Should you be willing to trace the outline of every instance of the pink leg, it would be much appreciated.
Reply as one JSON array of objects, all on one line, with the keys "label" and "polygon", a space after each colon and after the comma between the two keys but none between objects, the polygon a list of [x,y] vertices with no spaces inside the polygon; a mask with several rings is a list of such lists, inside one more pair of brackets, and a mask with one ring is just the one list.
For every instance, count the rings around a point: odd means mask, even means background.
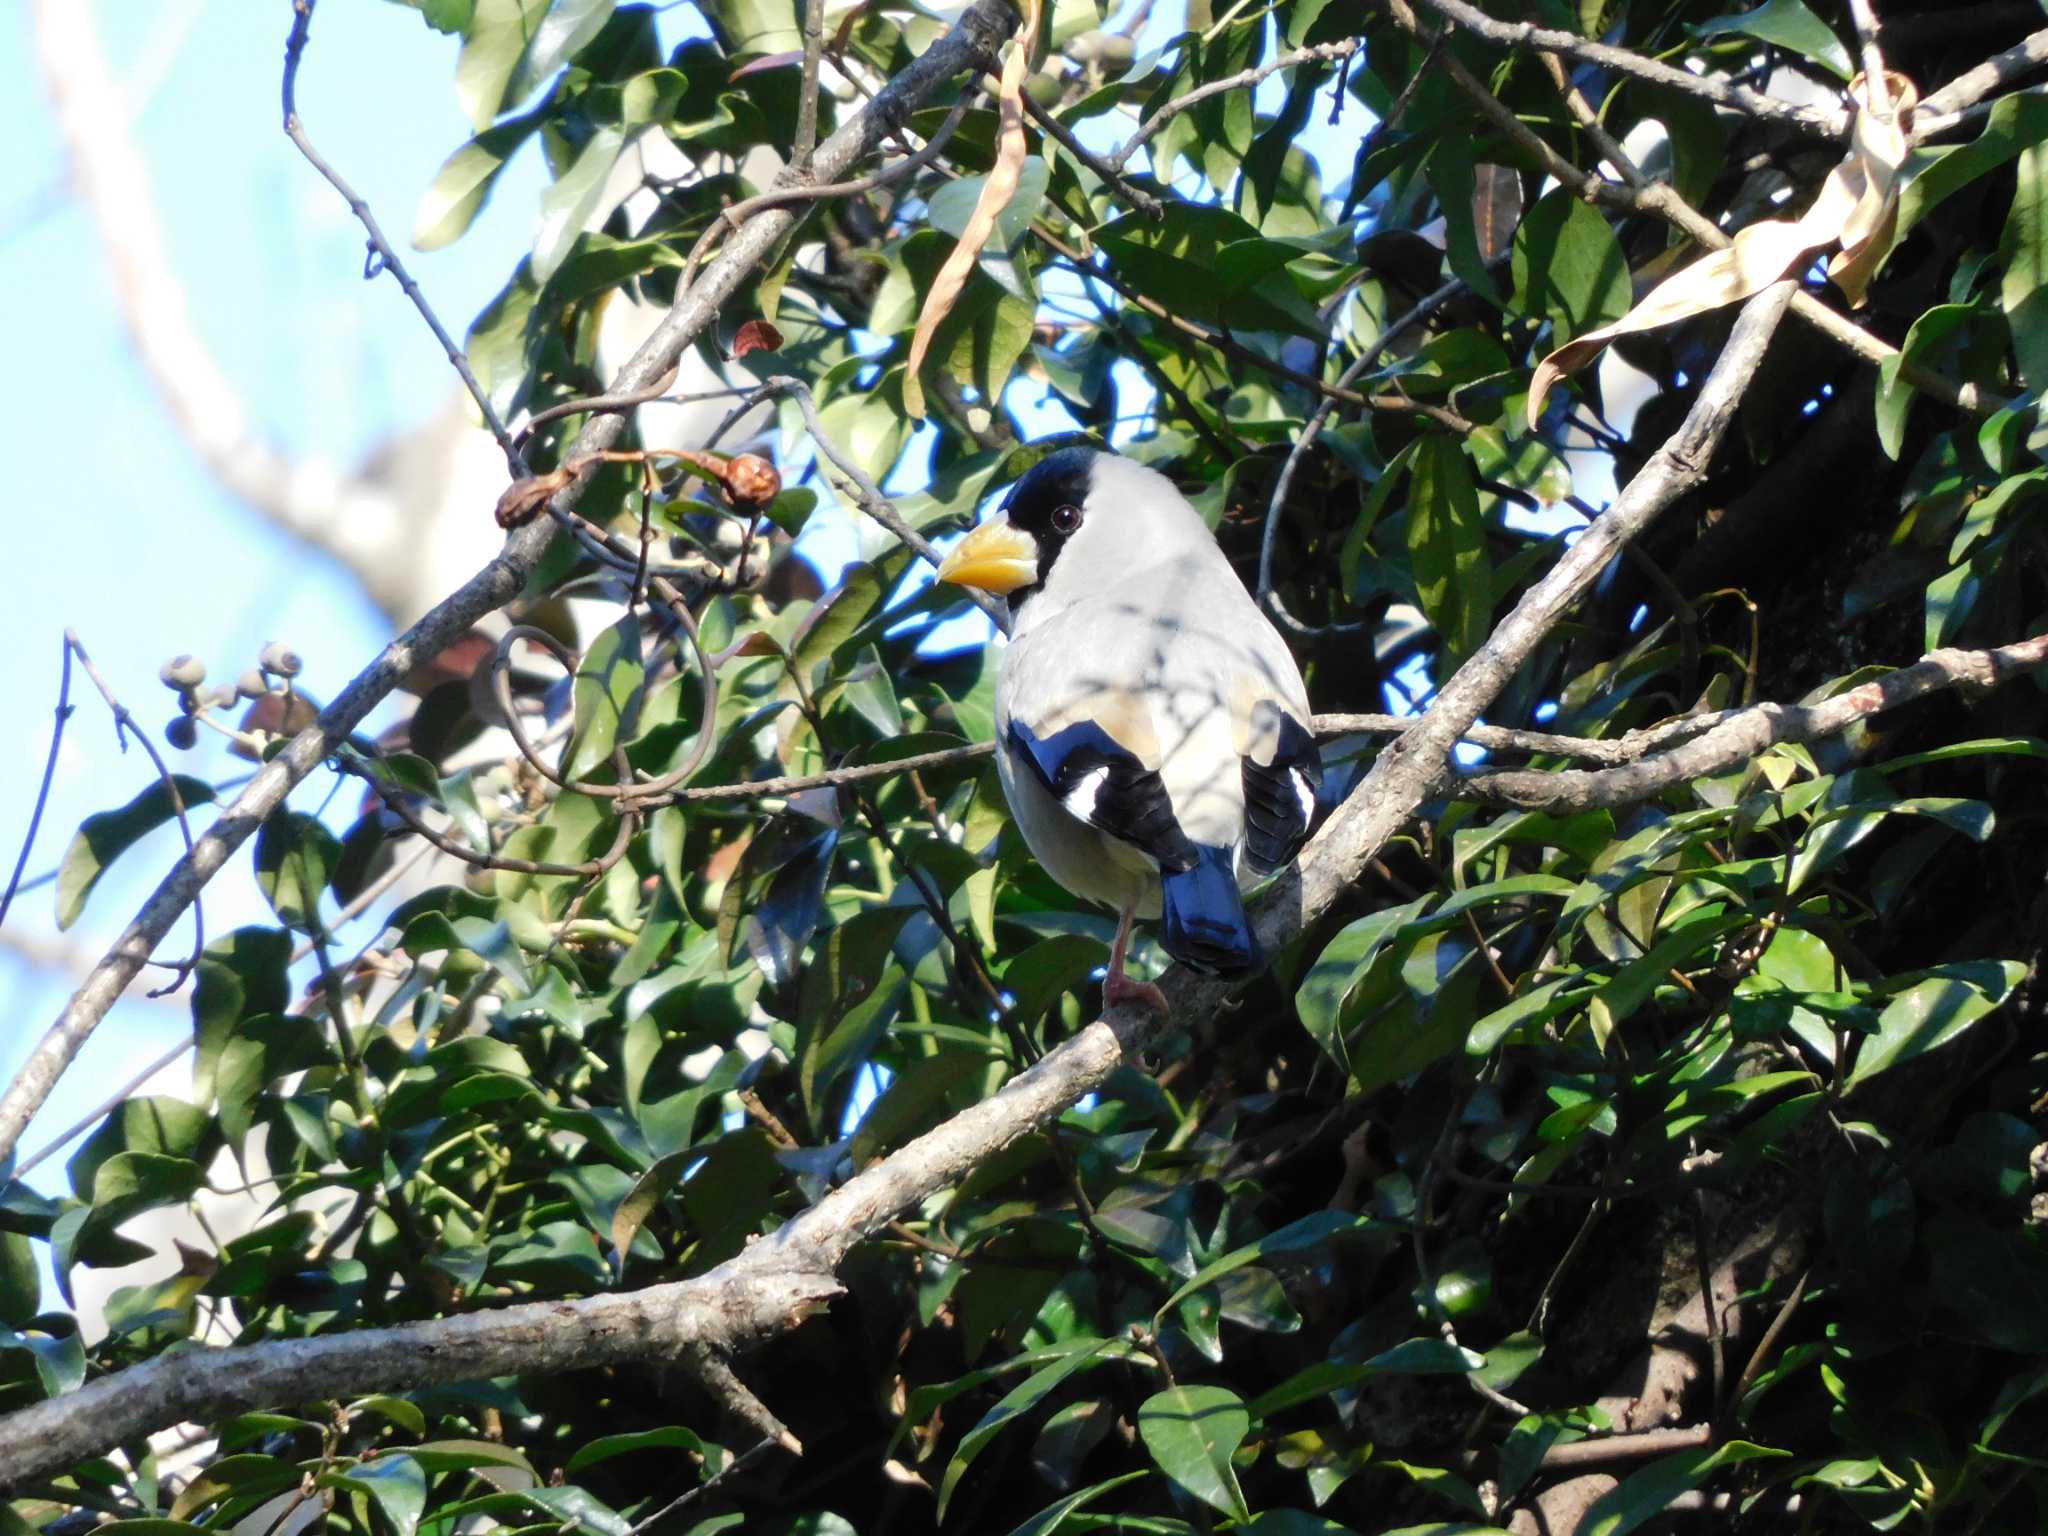
[{"label": "pink leg", "polygon": [[1125,963],[1135,912],[1126,906],[1122,912],[1104,985],[1104,1010],[1108,1011],[1126,1003],[1140,1003],[1164,1017],[1170,1012],[1164,995],[1156,985],[1132,979],[1125,974]]}]

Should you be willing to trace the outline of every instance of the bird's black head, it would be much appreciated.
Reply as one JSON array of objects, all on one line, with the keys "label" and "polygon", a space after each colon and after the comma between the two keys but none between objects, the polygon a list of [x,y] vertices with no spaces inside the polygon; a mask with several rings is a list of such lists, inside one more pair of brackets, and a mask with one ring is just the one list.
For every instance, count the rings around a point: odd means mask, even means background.
[{"label": "bird's black head", "polygon": [[1028,596],[1042,588],[1063,548],[1085,521],[1093,467],[1099,453],[1088,447],[1069,447],[1045,456],[1018,480],[1001,508],[1011,526],[1029,534],[1038,547],[1037,583],[1009,594],[1012,611],[1020,608]]}]

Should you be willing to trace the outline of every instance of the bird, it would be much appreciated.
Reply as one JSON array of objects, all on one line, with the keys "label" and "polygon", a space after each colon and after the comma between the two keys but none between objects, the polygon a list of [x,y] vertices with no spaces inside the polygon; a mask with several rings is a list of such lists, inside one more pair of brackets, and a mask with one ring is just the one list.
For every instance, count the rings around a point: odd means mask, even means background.
[{"label": "bird", "polygon": [[1034,858],[1067,891],[1119,913],[1104,992],[1105,1008],[1132,1000],[1166,1013],[1163,993],[1125,974],[1134,920],[1161,918],[1161,942],[1169,955],[1211,975],[1247,975],[1264,964],[1240,891],[1291,862],[1318,822],[1323,773],[1302,676],[1288,647],[1242,584],[1199,514],[1165,475],[1120,454],[1076,446],[1046,454],[1017,481],[996,517],[971,530],[941,561],[937,578],[1006,599],[1012,628],[1000,655],[995,711],[996,763],[1008,806]]}]

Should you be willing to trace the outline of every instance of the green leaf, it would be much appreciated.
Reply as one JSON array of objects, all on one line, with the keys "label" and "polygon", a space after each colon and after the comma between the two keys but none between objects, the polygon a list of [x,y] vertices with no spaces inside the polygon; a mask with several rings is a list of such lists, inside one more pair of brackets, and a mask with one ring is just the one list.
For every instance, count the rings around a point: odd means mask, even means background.
[{"label": "green leaf", "polygon": [[255,871],[259,886],[283,925],[309,934],[322,928],[317,904],[341,855],[341,844],[322,822],[311,816],[279,809],[267,817],[258,832],[255,853]]},{"label": "green leaf", "polygon": [[1863,1041],[1847,1085],[1851,1090],[1886,1070],[1948,1043],[2001,1004],[2026,976],[2027,967],[2020,962],[1976,961],[1943,966],[1892,998],[1879,1016],[1877,1034]]},{"label": "green leaf", "polygon": [[1848,82],[1858,68],[1836,34],[1800,0],[1768,0],[1750,12],[1700,22],[1691,27],[1695,36],[1704,37],[1739,31],[1801,55]]},{"label": "green leaf", "polygon": [[2030,391],[2039,394],[2048,389],[2048,144],[2033,144],[2021,152],[2016,161],[2016,189],[1999,248],[2004,267],[1999,299],[2009,322],[2020,373]]},{"label": "green leaf", "polygon": [[1430,898],[1425,896],[1396,908],[1385,909],[1354,921],[1332,938],[1299,985],[1295,1001],[1303,1026],[1338,1066],[1348,1067],[1342,1039],[1341,1018],[1345,998],[1386,942],[1406,924],[1415,920]]},{"label": "green leaf", "polygon": [[[80,825],[59,866],[57,885],[57,927],[67,929],[77,920],[101,875],[121,854],[147,834],[177,817],[171,787],[159,778],[121,808],[88,816]],[[201,780],[183,775],[171,776],[186,809],[215,800],[213,788]]]},{"label": "green leaf", "polygon": [[554,0],[475,0],[474,11],[457,64],[456,92],[459,103],[475,130],[480,132],[493,122],[505,104],[508,90],[531,41]]},{"label": "green leaf", "polygon": [[1450,268],[1475,293],[1494,305],[1505,305],[1479,246],[1474,213],[1475,171],[1472,136],[1450,132],[1439,139],[1430,152],[1425,171],[1437,196],[1445,227],[1446,255]]},{"label": "green leaf", "polygon": [[957,1486],[978,1454],[1012,1421],[1028,1413],[1069,1376],[1086,1367],[1103,1362],[1112,1340],[1099,1340],[1087,1347],[1077,1349],[1038,1369],[1002,1397],[963,1438],[946,1469],[939,1494],[938,1510],[941,1521]]},{"label": "green leaf", "polygon": [[1551,346],[1555,348],[1628,312],[1632,290],[1627,258],[1606,219],[1597,210],[1561,187],[1544,196],[1526,213],[1514,237],[1512,263],[1517,309],[1550,319],[1553,331]]},{"label": "green leaf", "polygon": [[1587,1536],[1621,1536],[1666,1509],[1678,1495],[1697,1487],[1718,1468],[1756,1459],[1785,1457],[1791,1453],[1737,1440],[1716,1447],[1685,1451],[1654,1463],[1632,1474],[1589,1507],[1579,1528]]},{"label": "green leaf", "polygon": [[437,173],[416,210],[412,238],[415,249],[425,252],[443,248],[463,235],[485,203],[501,170],[540,122],[538,115],[527,115],[489,128],[451,154]]},{"label": "green leaf", "polygon": [[1045,1508],[1012,1530],[1007,1536],[1055,1536],[1062,1529],[1067,1518],[1109,1491],[1150,1475],[1147,1471],[1135,1471],[1115,1477],[1068,1495]]},{"label": "green leaf", "polygon": [[1223,1387],[1178,1384],[1151,1397],[1139,1407],[1138,1429],[1155,1463],[1167,1476],[1209,1505],[1244,1524],[1251,1518],[1231,1460],[1250,1429],[1251,1417],[1242,1399]]},{"label": "green leaf", "polygon": [[540,86],[600,33],[613,14],[617,0],[553,0],[531,39],[507,93],[516,100]]},{"label": "green leaf", "polygon": [[[30,1356],[45,1398],[54,1398],[76,1390],[84,1381],[86,1360],[82,1340],[72,1324],[72,1331],[54,1334],[35,1328],[15,1329],[0,1325],[0,1351],[19,1350]],[[13,1239],[16,1234],[0,1234],[0,1238]]]},{"label": "green leaf", "polygon": [[1320,1245],[1340,1233],[1362,1229],[1372,1224],[1369,1218],[1343,1212],[1320,1211],[1292,1222],[1205,1265],[1195,1276],[1170,1295],[1155,1312],[1154,1329],[1161,1325],[1168,1312],[1179,1302],[1231,1272],[1278,1253],[1296,1252]]},{"label": "green leaf", "polygon": [[535,279],[545,285],[560,268],[578,237],[597,226],[610,211],[603,199],[613,169],[624,146],[625,136],[620,130],[608,127],[595,130],[574,161],[541,197],[541,214],[532,249],[531,266]]},{"label": "green leaf", "polygon": [[574,746],[564,776],[579,781],[610,765],[615,747],[625,742],[637,699],[647,683],[638,616],[628,615],[601,634],[581,659],[572,688]]},{"label": "green leaf", "polygon": [[2014,92],[1995,101],[1979,135],[1964,144],[1921,153],[1908,163],[1908,178],[1900,193],[1896,238],[1901,240],[1920,220],[1951,195],[2007,163],[2028,148],[2048,139],[2048,98],[2028,92]]},{"label": "green leaf", "polygon": [[1364,1361],[1327,1360],[1307,1367],[1256,1399],[1251,1406],[1252,1413],[1263,1422],[1284,1409],[1380,1375],[1462,1375],[1481,1370],[1485,1364],[1484,1356],[1437,1338],[1409,1339]]},{"label": "green leaf", "polygon": [[1437,631],[1442,649],[1439,669],[1446,676],[1480,647],[1490,630],[1493,609],[1491,564],[1471,466],[1461,448],[1450,437],[1433,435],[1422,440],[1411,466],[1408,520],[1408,546],[1423,611]]}]

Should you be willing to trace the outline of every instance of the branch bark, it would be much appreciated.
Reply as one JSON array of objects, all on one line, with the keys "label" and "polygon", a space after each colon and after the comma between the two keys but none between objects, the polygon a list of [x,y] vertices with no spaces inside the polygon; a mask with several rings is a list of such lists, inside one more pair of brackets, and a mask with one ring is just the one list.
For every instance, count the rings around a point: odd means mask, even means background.
[{"label": "branch bark", "polygon": [[[553,534],[553,522],[543,518],[509,538],[502,552],[373,660],[308,728],[263,767],[188,854],[173,867],[41,1040],[0,1102],[0,1162],[5,1159],[70,1062],[179,916],[227,860],[285,798],[415,666],[437,655],[476,621],[514,598]],[[948,33],[894,79],[815,151],[810,174],[821,181],[837,177],[877,148],[938,85],[966,69],[982,69],[1014,28],[1014,14],[1005,0],[977,0]],[[794,223],[793,211],[765,208],[744,224],[678,299],[614,383],[619,393],[644,389],[675,366],[685,348],[716,318],[719,308]],[[606,414],[586,425],[571,453],[595,452],[612,446],[624,429],[625,417]],[[571,507],[581,493],[581,481],[562,492],[557,504]],[[795,184],[800,173],[784,172],[785,184]]]},{"label": "branch bark", "polygon": [[[1101,1085],[1160,1023],[1146,1009],[1131,1005],[1092,1024],[1001,1089],[862,1173],[706,1276],[625,1295],[530,1305],[403,1327],[167,1357],[103,1379],[82,1390],[0,1418],[0,1490],[12,1488],[162,1425],[268,1403],[356,1393],[420,1382],[647,1358],[701,1345],[727,1352],[793,1324],[836,1289],[832,1274],[855,1244]],[[1388,749],[1255,916],[1260,939],[1274,949],[1292,939],[1349,887],[1435,784],[1454,744],[1621,548],[1700,478],[1785,311],[1790,288],[1780,283],[1749,302],[1684,424],[1443,689],[1422,721]],[[1172,1017],[1182,1028],[1213,1017],[1228,993],[1227,984],[1177,966],[1161,979]],[[979,5],[961,25],[999,13]]]},{"label": "branch bark", "polygon": [[1711,728],[1667,752],[1607,769],[1558,771],[1502,770],[1453,777],[1444,790],[1453,797],[1562,814],[1641,803],[1683,782],[1724,772],[1782,743],[1812,741],[1839,734],[1860,721],[1948,689],[1963,687],[1987,689],[2048,665],[2048,634],[2010,645],[1976,652],[1947,648],[1928,653],[1919,662],[1812,705],[1763,704],[1730,713]]}]

